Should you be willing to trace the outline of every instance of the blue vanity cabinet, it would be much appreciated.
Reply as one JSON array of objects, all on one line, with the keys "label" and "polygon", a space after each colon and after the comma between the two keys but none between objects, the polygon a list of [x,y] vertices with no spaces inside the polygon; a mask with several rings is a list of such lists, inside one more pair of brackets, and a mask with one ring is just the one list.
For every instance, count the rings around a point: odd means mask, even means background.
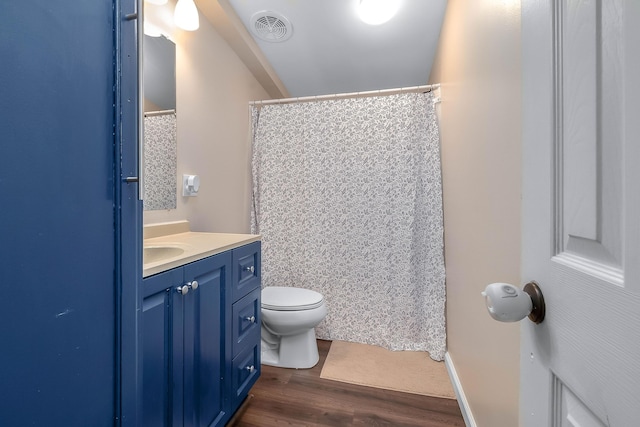
[{"label": "blue vanity cabinet", "polygon": [[238,248],[233,251],[232,270],[232,286],[228,293],[229,307],[229,314],[227,320],[227,363],[230,369],[229,396],[231,408],[235,411],[247,396],[250,389],[257,380],[261,371],[260,359],[261,291],[261,243],[258,241]]},{"label": "blue vanity cabinet", "polygon": [[142,342],[141,346],[143,374],[142,426],[163,426],[182,425],[182,403],[183,399],[182,370],[172,368],[182,366],[183,351],[182,340],[183,311],[182,296],[175,290],[183,281],[183,268],[178,268],[146,278],[143,282],[142,323]]},{"label": "blue vanity cabinet", "polygon": [[144,279],[142,327],[143,413],[143,425],[148,426],[198,427],[222,425],[228,418],[229,409],[225,407],[225,375],[223,330],[224,312],[223,299],[230,277],[231,252],[225,252]]},{"label": "blue vanity cabinet", "polygon": [[223,425],[230,410],[224,406],[225,389],[223,328],[225,311],[223,302],[224,291],[228,286],[231,252],[225,252],[185,266],[184,270],[186,283],[198,283],[198,287],[183,297],[184,307],[184,370],[184,426],[202,427]]}]

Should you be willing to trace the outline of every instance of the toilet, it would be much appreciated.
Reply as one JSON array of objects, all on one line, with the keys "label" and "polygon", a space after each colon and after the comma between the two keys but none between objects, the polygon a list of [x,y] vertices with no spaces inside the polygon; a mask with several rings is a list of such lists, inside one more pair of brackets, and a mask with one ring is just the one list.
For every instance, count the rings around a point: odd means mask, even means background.
[{"label": "toilet", "polygon": [[267,287],[261,290],[261,312],[262,316],[261,335],[261,363],[267,365],[288,368],[304,369],[311,368],[316,365],[319,359],[318,351],[314,328],[326,317],[327,311],[323,296],[319,293],[311,290],[292,287]]}]

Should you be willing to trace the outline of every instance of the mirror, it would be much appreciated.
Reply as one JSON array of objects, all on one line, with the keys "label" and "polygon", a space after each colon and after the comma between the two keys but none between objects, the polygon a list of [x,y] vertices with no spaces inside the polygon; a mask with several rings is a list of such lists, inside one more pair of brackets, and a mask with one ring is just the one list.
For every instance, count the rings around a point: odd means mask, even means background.
[{"label": "mirror", "polygon": [[144,112],[152,112],[170,110],[176,110],[176,68],[175,63],[176,47],[174,43],[164,36],[152,37],[148,35],[144,35],[143,55],[144,91]]},{"label": "mirror", "polygon": [[144,116],[144,190],[143,196],[144,210],[176,209],[177,173],[176,80],[175,54],[176,50],[175,44],[164,36],[152,37],[144,34],[143,49],[143,90],[144,98],[143,102]]}]

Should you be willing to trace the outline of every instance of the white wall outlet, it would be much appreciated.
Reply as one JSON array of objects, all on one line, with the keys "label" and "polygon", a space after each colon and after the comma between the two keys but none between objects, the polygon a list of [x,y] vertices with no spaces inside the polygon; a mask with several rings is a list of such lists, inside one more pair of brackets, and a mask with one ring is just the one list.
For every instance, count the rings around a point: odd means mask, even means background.
[{"label": "white wall outlet", "polygon": [[198,191],[200,186],[200,179],[198,175],[194,175],[184,174],[183,177],[183,196],[197,196]]}]

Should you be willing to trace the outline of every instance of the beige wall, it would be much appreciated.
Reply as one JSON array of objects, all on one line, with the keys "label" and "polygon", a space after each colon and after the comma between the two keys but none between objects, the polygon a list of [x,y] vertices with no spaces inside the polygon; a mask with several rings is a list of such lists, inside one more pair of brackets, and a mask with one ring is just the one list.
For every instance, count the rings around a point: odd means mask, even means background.
[{"label": "beige wall", "polygon": [[[243,233],[249,231],[249,219],[251,192],[248,104],[250,100],[271,98],[235,53],[201,13],[200,28],[193,33],[171,28],[176,47],[177,98],[178,176],[179,186],[183,174],[198,174],[202,180],[198,197],[183,197],[181,189],[177,189],[177,209],[166,211],[144,211],[144,224],[185,219],[189,220],[193,231],[228,232]],[[151,13],[154,6],[146,4]],[[172,9],[172,1],[165,7]]]},{"label": "beige wall", "polygon": [[488,283],[506,282],[520,285],[521,108],[520,68],[521,64],[520,27],[520,2],[512,0],[449,0],[438,53],[430,81],[442,83],[440,108],[442,148],[445,231],[445,253],[447,276],[447,317],[448,351],[459,377],[473,417],[479,427],[512,427],[518,425],[519,367],[519,324],[498,323],[490,318],[480,293]]}]

